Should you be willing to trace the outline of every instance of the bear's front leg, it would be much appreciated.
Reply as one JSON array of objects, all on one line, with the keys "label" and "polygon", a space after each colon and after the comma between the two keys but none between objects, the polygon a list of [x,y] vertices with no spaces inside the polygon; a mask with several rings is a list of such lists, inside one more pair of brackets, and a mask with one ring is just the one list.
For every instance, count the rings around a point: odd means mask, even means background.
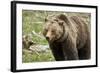
[{"label": "bear's front leg", "polygon": [[63,49],[64,55],[66,60],[78,60],[79,58],[77,48],[73,47],[67,47],[69,46],[65,44],[63,45]]},{"label": "bear's front leg", "polygon": [[78,60],[79,59],[78,54],[78,52],[73,48],[74,49],[70,48],[71,49],[65,48],[66,50],[64,52],[65,58],[68,60]]},{"label": "bear's front leg", "polygon": [[52,51],[54,57],[56,61],[64,61],[65,59],[63,51],[61,48],[61,46],[57,44],[49,44]]}]

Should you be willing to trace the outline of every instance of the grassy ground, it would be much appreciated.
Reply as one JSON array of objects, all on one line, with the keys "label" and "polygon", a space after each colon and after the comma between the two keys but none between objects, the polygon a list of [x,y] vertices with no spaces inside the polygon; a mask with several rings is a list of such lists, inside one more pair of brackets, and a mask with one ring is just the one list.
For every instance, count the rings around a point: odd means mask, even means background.
[{"label": "grassy ground", "polygon": [[[22,24],[23,28],[23,35],[26,35],[32,33],[33,30],[38,34],[42,35],[43,26],[45,22],[44,23],[45,18],[49,15],[54,15],[63,13],[65,12],[53,12],[39,11],[23,10],[22,13],[22,22],[23,26]],[[46,61],[54,61],[54,58],[50,50],[48,50],[50,51],[46,53],[44,52],[39,53],[39,55],[35,54],[37,53],[31,52],[33,53],[28,52],[28,49],[27,51],[23,51],[22,58],[23,63],[35,62],[39,62],[43,61],[41,62]],[[90,14],[88,13],[70,13],[68,12],[64,14],[69,15],[79,15],[83,17],[88,23],[90,23],[89,19],[90,21]],[[47,45],[48,44],[46,40],[45,39],[41,39],[41,38],[34,35],[32,35],[32,39],[35,43],[40,44]]]},{"label": "grassy ground", "polygon": [[46,61],[44,62],[50,61],[54,61],[54,58],[50,50],[47,51],[49,52],[40,52],[39,55],[37,53],[33,52],[30,51],[30,53],[28,50],[24,50],[23,53],[23,60],[21,60],[25,63],[36,62],[41,62]]}]

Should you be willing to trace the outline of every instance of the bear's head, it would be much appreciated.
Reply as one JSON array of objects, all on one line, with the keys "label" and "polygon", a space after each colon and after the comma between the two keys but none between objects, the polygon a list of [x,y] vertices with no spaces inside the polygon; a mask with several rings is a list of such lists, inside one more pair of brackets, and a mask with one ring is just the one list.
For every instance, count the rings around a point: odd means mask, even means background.
[{"label": "bear's head", "polygon": [[66,19],[65,15],[61,14],[55,17],[54,16],[50,18],[46,19],[48,18],[45,19],[45,24],[43,34],[47,40],[49,42],[53,42],[60,39],[64,34],[65,30],[64,32],[65,28],[64,26],[65,22],[64,20]]}]

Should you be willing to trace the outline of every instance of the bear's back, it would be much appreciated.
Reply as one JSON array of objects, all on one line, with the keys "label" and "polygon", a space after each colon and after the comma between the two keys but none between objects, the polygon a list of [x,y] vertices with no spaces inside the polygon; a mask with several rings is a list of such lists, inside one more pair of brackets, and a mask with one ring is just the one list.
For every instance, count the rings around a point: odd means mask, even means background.
[{"label": "bear's back", "polygon": [[72,25],[76,27],[75,29],[77,30],[77,35],[76,42],[77,40],[76,44],[77,42],[77,48],[80,48],[84,46],[87,41],[87,39],[90,39],[90,33],[89,26],[91,26],[87,24],[81,17],[75,16],[71,16],[70,19],[72,23]]}]

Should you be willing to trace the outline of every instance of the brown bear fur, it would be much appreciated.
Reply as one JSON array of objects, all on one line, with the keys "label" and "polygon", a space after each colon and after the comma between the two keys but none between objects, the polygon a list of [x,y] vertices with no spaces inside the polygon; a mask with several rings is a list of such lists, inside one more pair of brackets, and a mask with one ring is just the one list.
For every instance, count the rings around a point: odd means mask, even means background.
[{"label": "brown bear fur", "polygon": [[91,55],[90,48],[90,35],[89,24],[87,25],[81,18],[81,17],[76,16],[72,16],[70,17],[63,14],[59,14],[61,15],[54,16],[50,18],[45,20],[46,21],[46,25],[44,27],[44,31],[43,33],[47,40],[54,56],[57,61],[66,60],[71,60],[86,59],[90,59],[90,53]]}]

